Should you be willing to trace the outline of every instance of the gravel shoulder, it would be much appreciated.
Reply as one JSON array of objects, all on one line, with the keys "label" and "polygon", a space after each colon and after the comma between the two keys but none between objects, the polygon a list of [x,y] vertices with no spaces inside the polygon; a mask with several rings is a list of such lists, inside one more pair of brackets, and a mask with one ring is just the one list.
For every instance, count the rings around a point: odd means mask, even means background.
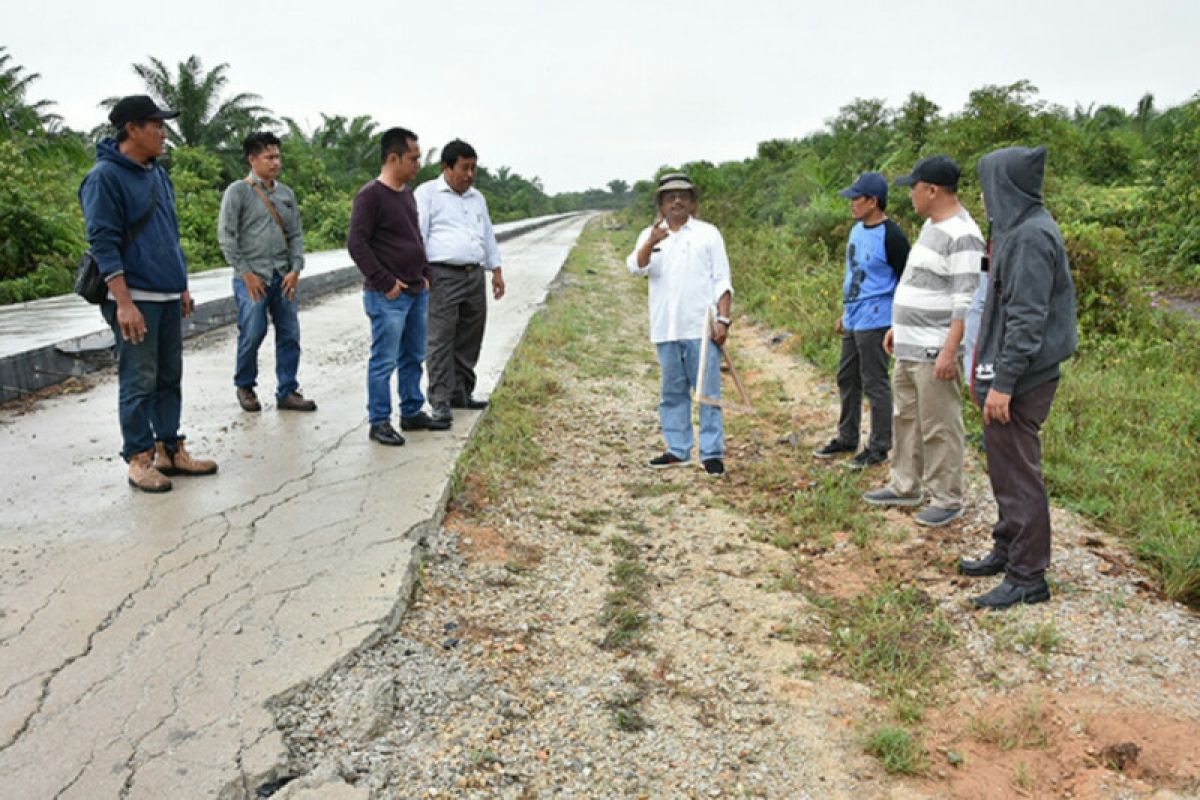
[{"label": "gravel shoulder", "polygon": [[[727,416],[730,475],[708,480],[698,466],[655,472],[644,463],[661,449],[656,417],[658,368],[645,334],[643,284],[628,277],[621,262],[634,234],[593,222],[553,291],[541,332],[528,337],[513,361],[543,371],[537,395],[506,376],[477,435],[487,442],[506,402],[533,412],[526,442],[540,454],[533,469],[501,469],[501,452],[490,463],[470,462],[441,530],[431,537],[416,595],[395,633],[348,657],[338,669],[278,701],[274,710],[298,778],[278,795],[299,797],[306,787],[337,787],[375,798],[696,797],[1189,797],[1200,793],[1200,621],[1193,612],[1159,598],[1117,539],[1056,508],[1053,603],[1000,614],[978,614],[965,604],[980,586],[952,573],[956,556],[985,549],[994,508],[978,458],[969,464],[970,510],[962,522],[932,533],[912,524],[910,513],[849,509],[844,528],[821,518],[826,486],[851,494],[885,479],[884,467],[859,476],[808,456],[833,431],[838,403],[832,380],[791,354],[787,337],[738,319],[730,345],[758,413]],[[915,587],[953,631],[926,709],[907,726],[919,734],[925,765],[908,778],[889,774],[863,743],[893,713],[872,681],[856,681],[830,630],[830,607],[890,585]]]}]

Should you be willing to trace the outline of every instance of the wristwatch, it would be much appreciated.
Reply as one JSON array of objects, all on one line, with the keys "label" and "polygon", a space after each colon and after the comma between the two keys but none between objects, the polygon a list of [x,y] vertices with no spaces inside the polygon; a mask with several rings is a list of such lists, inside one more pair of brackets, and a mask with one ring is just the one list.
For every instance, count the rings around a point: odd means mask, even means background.
[{"label": "wristwatch", "polygon": [[726,326],[727,328],[731,326],[732,322],[731,318],[722,316],[716,316],[715,321],[722,324]]}]

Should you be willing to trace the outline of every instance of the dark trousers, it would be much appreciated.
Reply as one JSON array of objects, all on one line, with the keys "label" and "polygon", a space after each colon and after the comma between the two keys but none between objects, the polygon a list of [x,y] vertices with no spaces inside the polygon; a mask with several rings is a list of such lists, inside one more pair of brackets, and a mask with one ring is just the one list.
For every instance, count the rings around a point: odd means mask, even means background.
[{"label": "dark trousers", "polygon": [[865,393],[870,403],[871,431],[867,449],[886,454],[892,447],[892,428],[893,406],[888,370],[889,358],[883,347],[883,340],[888,328],[843,332],[842,349],[837,372],[837,383],[841,400],[841,413],[838,426],[838,440],[847,445],[857,447],[860,437],[862,398]]},{"label": "dark trousers", "polygon": [[993,528],[994,552],[1007,560],[1007,581],[1019,585],[1030,585],[1042,581],[1051,556],[1051,536],[1049,506],[1041,466],[1040,430],[1048,416],[1058,383],[1055,379],[1011,398],[1010,409],[1011,421],[1007,424],[991,423],[984,427],[988,474],[999,509],[999,519]]},{"label": "dark trousers", "polygon": [[428,378],[427,394],[430,404],[448,403],[455,399],[467,399],[474,390],[476,381],[475,367],[479,358],[487,314],[486,271],[479,267],[468,269],[432,263],[429,299],[426,367]]},{"label": "dark trousers", "polygon": [[123,440],[121,455],[127,461],[134,455],[153,448],[156,441],[162,441],[172,453],[177,441],[183,438],[178,431],[181,413],[182,345],[182,309],[180,300],[160,302],[134,301],[145,319],[146,335],[140,343],[134,344],[123,339],[116,317],[116,303],[107,299],[101,306],[102,314],[115,333],[116,343],[120,426]]}]

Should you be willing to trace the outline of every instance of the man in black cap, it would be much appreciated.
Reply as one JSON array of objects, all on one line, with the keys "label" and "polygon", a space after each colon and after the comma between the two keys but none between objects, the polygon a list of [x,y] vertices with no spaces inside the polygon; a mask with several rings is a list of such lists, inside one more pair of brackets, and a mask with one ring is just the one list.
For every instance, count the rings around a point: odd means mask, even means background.
[{"label": "man in black cap", "polygon": [[165,492],[173,488],[168,474],[205,475],[217,472],[216,462],[192,458],[179,431],[181,408],[182,350],[181,319],[192,312],[185,259],[180,246],[172,182],[156,159],[163,153],[166,137],[164,121],[178,116],[177,112],[159,108],[149,96],[135,95],[118,100],[108,116],[116,135],[97,144],[96,163],[82,182],[79,194],[91,249],[109,290],[101,310],[115,334],[119,389],[119,416],[123,440],[122,455],[127,462],[129,484],[146,492]]},{"label": "man in black cap", "polygon": [[919,524],[937,528],[963,515],[963,473],[964,443],[961,359],[965,317],[979,280],[984,241],[979,228],[957,199],[959,168],[949,157],[936,156],[918,161],[911,174],[895,180],[897,185],[908,186],[915,211],[926,218],[894,296],[892,329],[885,335],[884,346],[897,360],[893,371],[894,419],[894,454],[889,485],[862,495],[868,503],[887,506],[920,506],[928,493],[928,505],[914,517]]},{"label": "man in black cap", "polygon": [[842,350],[836,378],[842,404],[837,437],[813,454],[819,458],[831,458],[839,454],[854,452],[859,442],[863,393],[871,403],[871,431],[867,446],[847,463],[850,468],[859,469],[885,462],[892,445],[892,401],[888,371],[889,361],[882,342],[891,324],[893,296],[909,252],[909,243],[900,227],[885,215],[889,187],[885,177],[878,172],[866,172],[839,195],[849,199],[849,210],[856,222],[849,235],[843,291],[844,311],[835,324],[835,330],[842,335]]}]

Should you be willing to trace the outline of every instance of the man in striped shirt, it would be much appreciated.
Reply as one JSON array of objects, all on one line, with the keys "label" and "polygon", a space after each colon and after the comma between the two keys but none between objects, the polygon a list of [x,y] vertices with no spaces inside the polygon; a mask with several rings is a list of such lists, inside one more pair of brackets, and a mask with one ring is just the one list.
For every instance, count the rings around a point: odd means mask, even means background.
[{"label": "man in striped shirt", "polygon": [[884,346],[896,359],[893,377],[894,413],[894,454],[889,485],[863,494],[866,501],[876,505],[921,506],[928,492],[928,506],[915,516],[918,523],[936,528],[963,516],[963,497],[962,344],[965,318],[980,277],[981,260],[985,245],[980,229],[956,197],[960,168],[948,157],[936,156],[918,161],[911,174],[895,180],[897,186],[910,186],[910,198],[918,214],[927,218],[909,256],[894,298],[892,329],[885,335]]}]

